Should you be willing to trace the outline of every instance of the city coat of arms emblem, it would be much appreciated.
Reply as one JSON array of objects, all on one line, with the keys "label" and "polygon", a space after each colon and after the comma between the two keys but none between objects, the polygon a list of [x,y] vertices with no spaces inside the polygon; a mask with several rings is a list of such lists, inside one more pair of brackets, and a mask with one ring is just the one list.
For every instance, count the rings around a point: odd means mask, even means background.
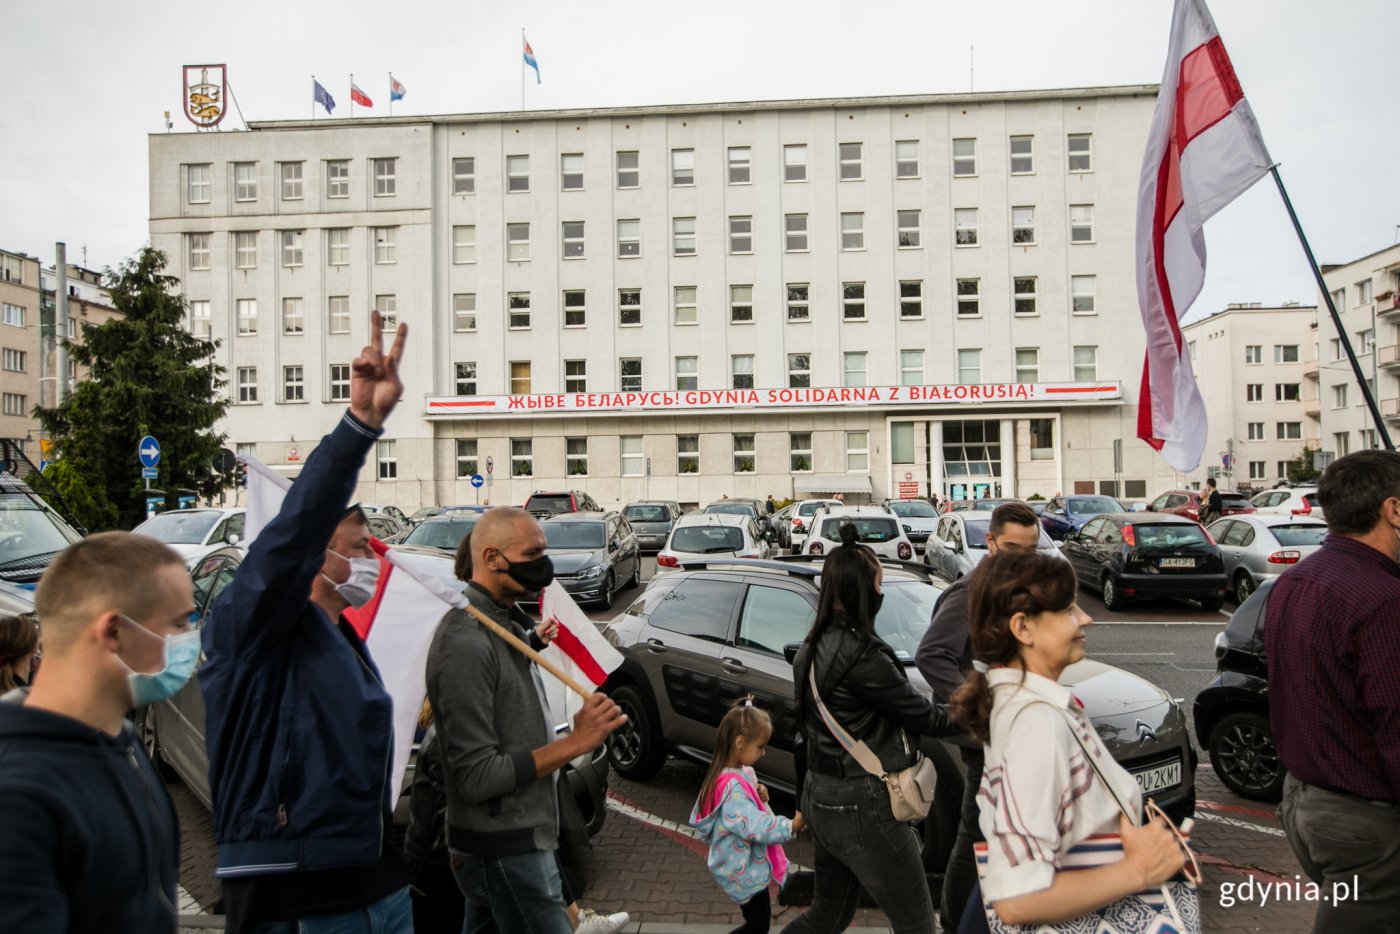
[{"label": "city coat of arms emblem", "polygon": [[227,91],[226,65],[196,65],[184,67],[184,111],[187,118],[199,128],[209,128],[217,125],[225,115]]}]

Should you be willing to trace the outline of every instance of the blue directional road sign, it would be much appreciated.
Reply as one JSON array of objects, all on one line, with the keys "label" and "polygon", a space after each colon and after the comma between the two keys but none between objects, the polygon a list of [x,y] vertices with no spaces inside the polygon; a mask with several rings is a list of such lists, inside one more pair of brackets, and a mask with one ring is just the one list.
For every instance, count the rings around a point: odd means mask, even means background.
[{"label": "blue directional road sign", "polygon": [[158,472],[156,468],[150,467],[144,467],[142,470],[142,475],[143,479],[158,479]]},{"label": "blue directional road sign", "polygon": [[159,443],[153,436],[147,435],[142,438],[138,445],[138,453],[141,464],[145,468],[154,468],[158,465],[161,455]]},{"label": "blue directional road sign", "polygon": [[471,485],[476,488],[481,488],[484,484],[484,478],[479,474],[475,474],[470,479]]}]

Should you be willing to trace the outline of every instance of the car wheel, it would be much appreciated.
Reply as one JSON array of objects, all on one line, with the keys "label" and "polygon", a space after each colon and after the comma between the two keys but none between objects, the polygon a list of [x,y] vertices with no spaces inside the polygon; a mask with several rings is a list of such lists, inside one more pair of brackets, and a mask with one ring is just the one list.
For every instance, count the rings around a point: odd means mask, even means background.
[{"label": "car wheel", "polygon": [[634,570],[628,584],[628,588],[635,588],[641,585],[641,559],[639,555],[634,566]]},{"label": "car wheel", "polygon": [[621,709],[628,721],[611,734],[608,741],[609,757],[612,767],[620,775],[630,780],[644,781],[654,777],[664,764],[666,756],[661,735],[644,696],[638,687],[628,683],[611,692],[611,698]]},{"label": "car wheel", "polygon": [[1119,592],[1117,584],[1112,575],[1105,575],[1102,584],[1102,597],[1104,605],[1107,609],[1115,611],[1123,609],[1126,602]]},{"label": "car wheel", "polygon": [[1203,610],[1207,612],[1213,612],[1221,610],[1224,604],[1224,595],[1215,595],[1213,596],[1201,598],[1200,602]]},{"label": "car wheel", "polygon": [[141,718],[141,729],[143,745],[146,753],[162,778],[168,781],[178,777],[176,772],[165,760],[161,752],[158,738],[154,711],[148,707]]},{"label": "car wheel", "polygon": [[1280,760],[1267,716],[1252,710],[1226,715],[1211,733],[1208,749],[1213,767],[1221,781],[1236,794],[1255,800],[1276,802],[1281,799],[1286,770]]},{"label": "car wheel", "polygon": [[601,609],[606,610],[612,609],[613,601],[615,579],[613,571],[609,570],[606,575],[598,605]]},{"label": "car wheel", "polygon": [[1234,595],[1237,603],[1242,605],[1257,589],[1257,586],[1248,572],[1242,570],[1237,574],[1234,586]]}]

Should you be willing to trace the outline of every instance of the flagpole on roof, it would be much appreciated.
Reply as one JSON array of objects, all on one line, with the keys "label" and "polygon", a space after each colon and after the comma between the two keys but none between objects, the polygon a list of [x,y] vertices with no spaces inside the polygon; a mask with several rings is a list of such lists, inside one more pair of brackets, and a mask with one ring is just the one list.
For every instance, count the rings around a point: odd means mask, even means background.
[{"label": "flagpole on roof", "polygon": [[316,92],[315,94],[316,84],[316,77],[313,73],[311,76],[313,80],[313,92],[312,115],[312,119],[315,120]]},{"label": "flagpole on roof", "polygon": [[525,109],[525,67],[526,65],[524,52],[526,41],[524,28],[522,26],[521,31],[522,38],[521,53],[521,107],[522,113]]},{"label": "flagpole on roof", "polygon": [[349,75],[351,88],[350,93],[350,117],[353,118],[355,101],[353,73]]},{"label": "flagpole on roof", "polygon": [[388,73],[390,79],[389,96],[389,116],[392,117],[392,109],[394,100],[393,87],[393,78],[392,71]]},{"label": "flagpole on roof", "polygon": [[1341,344],[1344,349],[1378,434],[1387,450],[1394,451],[1395,447],[1379,410],[1371,387],[1365,376],[1348,335],[1342,324],[1338,311],[1283,183],[1276,164],[1269,168],[1303,249]]}]

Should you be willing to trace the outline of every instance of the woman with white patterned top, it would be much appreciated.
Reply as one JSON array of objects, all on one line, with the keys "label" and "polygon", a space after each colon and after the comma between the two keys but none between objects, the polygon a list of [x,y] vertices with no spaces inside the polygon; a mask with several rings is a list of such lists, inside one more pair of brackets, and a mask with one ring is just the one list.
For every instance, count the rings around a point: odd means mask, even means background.
[{"label": "woman with white patterned top", "polygon": [[[988,843],[988,860],[980,894],[1004,924],[1048,924],[1071,920],[1173,877],[1186,859],[1171,830],[1160,819],[1140,826],[1123,815],[1119,800],[1140,815],[1140,794],[1136,781],[1111,758],[1072,691],[1057,682],[1064,669],[1085,656],[1085,628],[1093,621],[1076,605],[1077,579],[1068,563],[1045,555],[1001,552],[980,563],[969,586],[969,617],[975,669],[952,699],[953,716],[986,745],[986,764],[979,795],[981,828]],[[1061,868],[1067,851],[1094,834],[1121,834],[1124,858],[1112,864],[1068,872]],[[962,925],[983,916],[979,905],[970,903]],[[1093,766],[1086,760],[1085,747],[1094,755]]]}]

